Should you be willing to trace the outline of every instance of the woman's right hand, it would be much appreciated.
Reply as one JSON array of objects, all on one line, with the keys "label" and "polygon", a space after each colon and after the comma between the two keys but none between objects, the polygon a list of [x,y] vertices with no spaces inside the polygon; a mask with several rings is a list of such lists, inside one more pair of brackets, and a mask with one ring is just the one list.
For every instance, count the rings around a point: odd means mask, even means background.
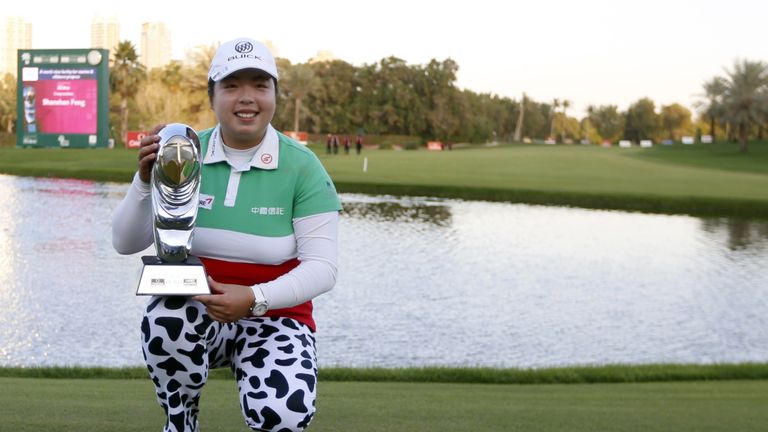
[{"label": "woman's right hand", "polygon": [[138,168],[139,178],[145,183],[149,183],[151,179],[151,170],[157,155],[159,147],[160,136],[156,134],[165,126],[165,124],[161,124],[154,127],[150,133],[141,139],[138,154]]}]

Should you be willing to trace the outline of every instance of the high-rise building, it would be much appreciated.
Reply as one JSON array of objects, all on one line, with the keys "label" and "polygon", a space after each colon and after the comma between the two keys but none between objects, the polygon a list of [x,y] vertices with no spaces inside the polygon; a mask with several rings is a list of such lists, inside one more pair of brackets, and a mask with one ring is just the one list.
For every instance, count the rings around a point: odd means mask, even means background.
[{"label": "high-rise building", "polygon": [[171,46],[171,33],[169,28],[162,22],[147,22],[142,25],[142,29],[140,53],[140,62],[149,70],[155,68],[161,68],[168,64],[171,60],[172,49]]},{"label": "high-rise building", "polygon": [[275,45],[273,41],[269,39],[262,40],[264,44],[273,56],[275,58],[276,58],[280,57],[278,47]]},{"label": "high-rise building", "polygon": [[120,41],[120,25],[117,17],[113,16],[109,17],[95,17],[92,19],[91,30],[91,48],[101,48],[110,50],[110,58],[112,57],[117,46]]},{"label": "high-rise building", "polygon": [[331,50],[318,50],[317,53],[313,58],[309,59],[309,63],[313,63],[328,62],[332,61],[337,59],[336,58]]},{"label": "high-rise building", "polygon": [[0,62],[1,74],[10,73],[15,77],[17,74],[17,50],[22,49],[32,49],[32,24],[26,21],[21,17],[7,17],[2,28],[2,39],[4,42],[2,50],[0,53]]}]

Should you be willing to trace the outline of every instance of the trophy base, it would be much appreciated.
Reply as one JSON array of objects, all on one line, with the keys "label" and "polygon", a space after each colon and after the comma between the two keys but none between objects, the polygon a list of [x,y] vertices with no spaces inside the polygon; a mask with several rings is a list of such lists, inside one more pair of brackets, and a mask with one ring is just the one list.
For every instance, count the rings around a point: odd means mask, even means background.
[{"label": "trophy base", "polygon": [[170,295],[183,296],[211,294],[205,270],[200,260],[196,257],[190,256],[185,262],[177,263],[162,262],[157,256],[143,256],[141,260],[144,264],[136,295]]}]

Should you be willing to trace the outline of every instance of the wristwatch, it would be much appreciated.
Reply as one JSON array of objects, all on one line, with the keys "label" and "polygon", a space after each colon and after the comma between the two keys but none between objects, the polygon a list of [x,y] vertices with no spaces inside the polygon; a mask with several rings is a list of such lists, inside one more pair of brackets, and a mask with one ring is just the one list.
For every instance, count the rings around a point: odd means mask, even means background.
[{"label": "wristwatch", "polygon": [[268,303],[266,300],[260,287],[255,285],[251,287],[254,294],[255,299],[253,304],[251,308],[251,316],[263,316],[267,312],[268,308]]}]

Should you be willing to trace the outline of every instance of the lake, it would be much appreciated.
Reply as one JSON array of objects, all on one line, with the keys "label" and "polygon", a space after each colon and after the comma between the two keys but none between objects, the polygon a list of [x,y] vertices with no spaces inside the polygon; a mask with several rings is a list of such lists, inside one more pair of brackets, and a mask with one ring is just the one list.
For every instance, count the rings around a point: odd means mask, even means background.
[{"label": "lake", "polygon": [[[716,219],[487,202],[342,194],[344,209],[340,222],[339,277],[335,289],[315,300],[319,362],[321,366],[461,366],[538,367],[591,364],[683,362],[698,363],[768,361],[768,223],[761,221]],[[140,270],[140,254],[120,257],[111,247],[110,217],[129,185],[87,181],[0,176],[0,366],[48,366],[53,365],[122,366],[143,365],[139,342],[139,325],[146,298],[134,296]]]}]

